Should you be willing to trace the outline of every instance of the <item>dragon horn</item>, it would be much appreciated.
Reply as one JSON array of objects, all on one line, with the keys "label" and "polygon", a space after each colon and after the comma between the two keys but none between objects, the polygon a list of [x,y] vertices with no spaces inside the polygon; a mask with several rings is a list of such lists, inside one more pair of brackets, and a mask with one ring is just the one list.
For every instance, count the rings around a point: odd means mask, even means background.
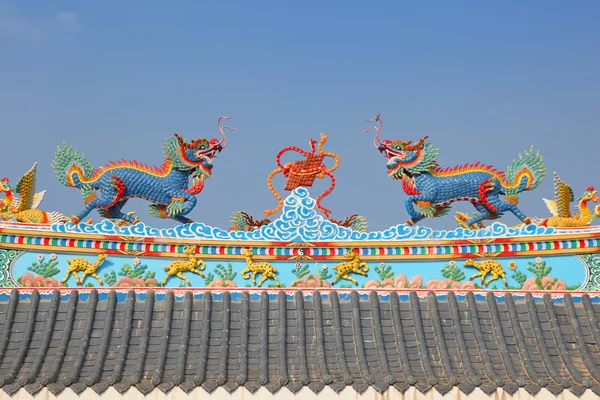
[{"label": "dragon horn", "polygon": [[185,148],[188,149],[193,149],[195,144],[197,144],[197,141],[193,141],[189,143],[186,143],[185,141],[179,134],[175,133],[174,135],[177,139],[180,146]]},{"label": "dragon horn", "polygon": [[225,126],[221,127],[221,120],[225,119],[226,120],[232,118],[232,115],[228,116],[222,116],[218,118],[217,125],[219,130],[221,134],[221,140],[214,146],[221,146],[221,148],[225,148],[227,144],[227,140],[223,130],[226,129],[233,131],[237,130],[237,128],[233,128],[228,126]]},{"label": "dragon horn", "polygon": [[175,133],[174,135],[177,139],[180,146],[184,146],[185,145],[185,141],[184,140],[179,134]]},{"label": "dragon horn", "polygon": [[373,129],[375,129],[376,133],[374,140],[374,145],[377,149],[381,146],[385,146],[379,137],[380,131],[382,128],[383,122],[381,118],[380,117],[380,113],[376,113],[378,114],[373,118],[369,119],[364,119],[368,122],[372,122],[377,121],[379,122],[379,127],[375,126],[372,126],[365,130],[363,130],[364,134],[372,130]]},{"label": "dragon horn", "polygon": [[397,140],[403,145],[404,150],[409,151],[419,150],[423,148],[424,143],[428,138],[428,136],[421,138],[415,145],[411,145],[412,141],[405,142],[401,140]]}]

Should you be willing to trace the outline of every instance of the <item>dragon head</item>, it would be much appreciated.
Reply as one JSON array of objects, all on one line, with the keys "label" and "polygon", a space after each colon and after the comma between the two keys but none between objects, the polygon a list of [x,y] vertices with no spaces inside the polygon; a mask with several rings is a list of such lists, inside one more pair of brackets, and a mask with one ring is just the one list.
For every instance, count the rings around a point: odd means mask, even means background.
[{"label": "dragon head", "polygon": [[591,201],[597,203],[600,201],[600,199],[597,195],[597,192],[593,186],[588,186],[590,187],[587,187],[585,192],[576,200],[581,201]]},{"label": "dragon head", "polygon": [[221,120],[231,118],[231,116],[225,117],[221,116],[218,120],[217,125],[221,135],[220,139],[214,138],[210,140],[202,138],[186,142],[184,138],[177,134],[167,139],[163,147],[166,156],[173,161],[173,166],[179,170],[188,172],[193,175],[195,180],[202,180],[206,178],[210,178],[213,165],[213,159],[216,158],[216,154],[222,151],[227,146],[227,140],[223,131],[224,129],[233,130],[237,130],[228,126],[221,126]]},{"label": "dragon head", "polygon": [[368,132],[373,129],[376,131],[374,142],[374,146],[388,159],[387,166],[387,175],[394,179],[401,179],[403,175],[414,175],[429,171],[436,165],[436,160],[439,150],[432,147],[431,143],[426,142],[427,136],[423,137],[414,145],[411,140],[407,142],[400,140],[380,140],[380,133],[383,123],[378,113],[377,116],[371,119],[366,119],[366,121],[371,122],[375,121],[379,122],[379,126],[372,126],[362,132]]}]

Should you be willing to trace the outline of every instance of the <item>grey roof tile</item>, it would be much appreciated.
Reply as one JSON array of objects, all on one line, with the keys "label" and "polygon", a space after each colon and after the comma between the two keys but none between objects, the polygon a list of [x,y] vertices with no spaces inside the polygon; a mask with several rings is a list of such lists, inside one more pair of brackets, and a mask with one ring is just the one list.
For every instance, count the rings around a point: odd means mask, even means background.
[{"label": "grey roof tile", "polygon": [[112,386],[122,394],[133,387],[145,395],[156,388],[166,393],[176,386],[187,392],[199,385],[210,392],[221,386],[231,393],[241,385],[253,392],[264,386],[274,394],[284,386],[294,393],[307,386],[317,394],[326,386],[338,392],[350,385],[359,394],[370,388],[382,393],[391,385],[402,392],[413,386],[424,393],[434,389],[443,395],[455,387],[467,395],[477,387],[491,395],[499,387],[512,394],[520,387],[535,395],[543,386],[556,395],[567,389],[579,397],[589,388],[597,392],[600,385],[600,328],[597,315],[600,311],[587,294],[577,299],[567,293],[558,303],[548,295],[539,297],[504,294],[501,298],[491,292],[484,296],[430,293],[426,295],[351,291],[342,295],[337,292],[279,292],[275,294],[240,292],[187,292],[176,297],[174,292],[129,292],[124,296],[114,291],[81,294],[76,291],[26,294],[13,291],[7,300],[0,302],[0,385],[8,395],[23,388],[33,395],[45,387],[58,395],[66,386],[78,394],[88,387],[100,394]]}]

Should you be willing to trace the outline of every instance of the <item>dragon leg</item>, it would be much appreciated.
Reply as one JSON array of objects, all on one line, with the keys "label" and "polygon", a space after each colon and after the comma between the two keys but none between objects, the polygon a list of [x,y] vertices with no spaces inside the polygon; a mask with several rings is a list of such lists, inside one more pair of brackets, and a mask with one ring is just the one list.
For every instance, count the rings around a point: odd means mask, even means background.
[{"label": "dragon leg", "polygon": [[113,206],[116,204],[114,200],[117,192],[113,187],[103,188],[101,197],[97,197],[93,199],[87,204],[85,208],[73,217],[73,223],[77,223],[87,216],[91,211],[97,208],[108,208]]},{"label": "dragon leg", "polygon": [[480,204],[475,204],[475,206],[479,212],[479,214],[474,216],[463,224],[470,229],[474,228],[476,229],[484,226],[483,225],[479,226],[482,220],[488,219],[491,215],[492,211],[485,206]]},{"label": "dragon leg", "polygon": [[527,224],[531,223],[530,219],[522,212],[518,208],[516,204],[502,199],[498,195],[494,194],[488,197],[489,202],[495,206],[498,212],[504,212],[509,211],[512,213],[523,222]]},{"label": "dragon leg", "polygon": [[186,224],[193,223],[194,221],[189,218],[179,215],[172,218],[172,219],[181,223]]},{"label": "dragon leg", "polygon": [[409,225],[414,225],[426,217],[420,213],[416,210],[415,209],[414,205],[414,201],[419,200],[412,196],[407,196],[405,199],[405,207],[407,211],[411,218],[407,223]]},{"label": "dragon leg", "polygon": [[168,217],[182,223],[191,223],[192,220],[184,216],[191,212],[197,204],[197,198],[189,193],[183,192],[176,193],[170,193],[172,199],[170,204],[166,208],[166,210]]},{"label": "dragon leg", "polygon": [[168,219],[170,218],[181,223],[186,224],[191,223],[194,221],[184,216],[180,215],[171,217],[168,213],[167,206],[160,204],[151,204],[148,209],[149,214],[155,217],[164,219]]},{"label": "dragon leg", "polygon": [[139,218],[132,216],[136,213],[132,212],[128,213],[123,213],[121,210],[126,203],[128,199],[125,199],[118,202],[112,206],[105,210],[99,210],[99,213],[106,218],[112,219],[116,219],[121,220],[120,223],[126,223],[135,224],[139,222]]}]

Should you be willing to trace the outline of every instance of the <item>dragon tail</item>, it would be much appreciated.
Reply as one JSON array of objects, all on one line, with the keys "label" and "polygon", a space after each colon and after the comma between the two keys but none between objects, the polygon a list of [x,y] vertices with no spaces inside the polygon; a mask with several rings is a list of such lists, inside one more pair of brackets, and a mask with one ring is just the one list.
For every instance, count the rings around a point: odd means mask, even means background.
[{"label": "dragon tail", "polygon": [[246,213],[237,211],[239,212],[234,212],[232,216],[230,221],[231,225],[230,230],[233,231],[251,231],[250,227]]},{"label": "dragon tail", "polygon": [[93,174],[94,169],[89,160],[88,161],[82,153],[81,155],[70,146],[65,143],[62,148],[58,148],[51,166],[53,169],[56,177],[64,186],[76,187],[82,190],[82,196],[86,199],[94,192],[94,188],[90,184],[85,182],[90,179]]},{"label": "dragon tail", "polygon": [[357,231],[362,232],[366,232],[368,227],[368,224],[365,216],[357,216],[350,225],[349,227],[354,230]]},{"label": "dragon tail", "polygon": [[509,184],[505,188],[504,193],[508,198],[512,198],[517,202],[521,192],[533,190],[540,185],[546,173],[546,167],[543,162],[543,158],[539,151],[533,152],[533,145],[529,151],[525,151],[525,156],[519,155],[519,159],[513,161],[513,163],[509,166],[506,174],[506,178]]},{"label": "dragon tail", "polygon": [[47,214],[49,222],[49,223],[53,224],[58,223],[64,223],[70,221],[70,219],[61,213],[57,212],[48,212]]}]

